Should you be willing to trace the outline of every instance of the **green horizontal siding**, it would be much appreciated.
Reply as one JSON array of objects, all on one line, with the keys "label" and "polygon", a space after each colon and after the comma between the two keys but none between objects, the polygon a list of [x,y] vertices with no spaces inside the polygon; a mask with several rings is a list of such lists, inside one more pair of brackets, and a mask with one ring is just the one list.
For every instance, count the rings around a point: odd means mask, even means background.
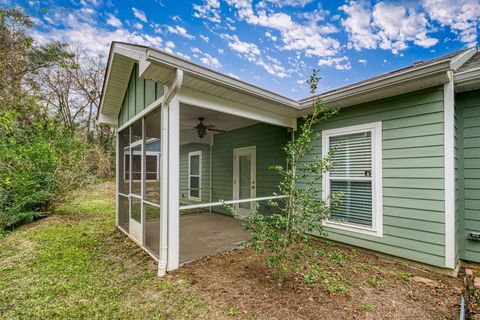
[{"label": "green horizontal siding", "polygon": [[127,88],[118,117],[118,121],[119,127],[125,123],[148,106],[157,99],[163,95],[164,88],[162,84],[159,84],[152,81],[139,78],[138,64],[135,64],[133,68]]},{"label": "green horizontal siding", "polygon": [[[256,146],[256,197],[269,196],[278,191],[278,184],[281,179],[279,174],[268,169],[273,165],[285,165],[286,158],[283,149],[282,149],[291,137],[286,128],[265,124],[257,124],[223,133],[215,134],[212,159],[213,163],[213,201],[224,200],[231,200],[233,197],[233,149],[238,148]],[[227,213],[222,207],[215,207],[215,211]]]},{"label": "green horizontal siding", "polygon": [[458,195],[460,201],[459,208],[462,214],[460,224],[462,228],[459,233],[460,237],[461,248],[460,257],[466,260],[480,262],[480,242],[466,239],[471,231],[480,232],[480,90],[456,94],[456,102],[461,118],[462,129],[461,141],[460,145],[463,151],[460,155],[461,162],[459,168],[459,176],[463,178]]},{"label": "green horizontal siding", "polygon": [[201,166],[201,193],[200,191],[201,198],[201,202],[205,203],[210,201],[209,197],[210,193],[210,146],[207,144],[192,143],[180,146],[180,204],[183,205],[199,203],[199,201],[191,200],[188,199],[188,156],[189,152],[201,151],[201,157],[202,161]]},{"label": "green horizontal siding", "polygon": [[[444,160],[443,87],[438,87],[353,107],[341,109],[339,114],[320,126],[317,131],[375,122],[382,122],[383,223],[383,238],[331,228],[326,228],[330,239],[441,267],[445,266],[444,187]],[[321,156],[321,137],[312,142],[315,147],[314,156]]]}]

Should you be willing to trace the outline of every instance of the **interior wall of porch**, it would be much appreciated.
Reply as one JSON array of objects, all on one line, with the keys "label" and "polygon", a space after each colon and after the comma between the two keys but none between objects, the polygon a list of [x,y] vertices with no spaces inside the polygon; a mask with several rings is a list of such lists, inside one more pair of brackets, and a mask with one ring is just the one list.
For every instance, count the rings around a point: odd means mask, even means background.
[{"label": "interior wall of porch", "polygon": [[[239,148],[254,146],[256,147],[256,197],[272,196],[274,192],[278,192],[278,185],[281,180],[281,176],[276,172],[269,169],[271,166],[278,165],[286,166],[286,156],[283,148],[287,142],[291,139],[291,134],[286,128],[262,123],[258,123],[253,125],[222,133],[215,134],[214,139],[212,157],[212,201],[227,200],[233,200],[233,155],[234,149]],[[214,207],[214,211],[226,214],[230,214],[224,207]],[[267,203],[259,203],[260,207]]]}]

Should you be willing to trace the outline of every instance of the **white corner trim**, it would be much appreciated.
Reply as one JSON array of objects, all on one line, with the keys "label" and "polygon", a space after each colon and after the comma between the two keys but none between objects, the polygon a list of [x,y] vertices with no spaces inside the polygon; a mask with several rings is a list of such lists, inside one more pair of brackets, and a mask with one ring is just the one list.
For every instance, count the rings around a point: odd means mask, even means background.
[{"label": "white corner trim", "polygon": [[116,139],[116,153],[115,158],[116,168],[116,182],[115,186],[116,190],[116,225],[118,228],[119,224],[119,213],[120,208],[119,201],[119,196],[120,174],[120,170],[117,168],[120,168],[120,148],[119,150],[120,142],[120,136],[118,130],[115,135]]},{"label": "white corner trim", "polygon": [[[379,237],[383,237],[383,177],[382,173],[383,169],[382,160],[382,122],[377,122],[364,124],[325,130],[322,131],[322,158],[328,153],[330,148],[329,143],[329,137],[361,132],[365,132],[370,131],[372,135],[372,198],[372,228],[354,225],[346,223],[331,221],[323,221],[323,225],[327,227]],[[329,183],[330,177],[329,172],[323,175],[322,184],[322,196],[325,201],[330,193]],[[351,180],[359,180],[362,178],[354,179]]]},{"label": "white corner trim", "polygon": [[455,119],[454,100],[454,84],[452,80],[444,85],[444,161],[445,209],[445,267],[453,269],[456,265],[455,256],[455,151],[454,146],[455,140],[454,123]]},{"label": "white corner trim", "polygon": [[[188,199],[190,200],[197,201],[201,201],[202,181],[202,151],[193,151],[188,153]],[[193,156],[199,156],[199,172],[198,176],[199,180],[199,197],[195,197],[191,196],[191,176],[192,178],[191,169],[191,157]],[[197,174],[193,176],[197,177]]]}]

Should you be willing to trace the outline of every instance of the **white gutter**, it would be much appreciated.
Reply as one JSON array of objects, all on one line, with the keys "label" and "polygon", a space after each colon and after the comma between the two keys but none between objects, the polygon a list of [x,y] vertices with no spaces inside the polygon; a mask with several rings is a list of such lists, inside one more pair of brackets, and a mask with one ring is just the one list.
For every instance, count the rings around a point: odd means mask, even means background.
[{"label": "white gutter", "polygon": [[266,90],[229,76],[205,67],[163,52],[153,49],[148,49],[146,55],[146,62],[154,62],[171,69],[182,69],[187,73],[196,77],[202,79],[228,87],[235,90],[244,92],[260,98],[281,104],[293,108],[298,109],[299,105],[298,101],[285,97],[270,91]]},{"label": "white gutter", "polygon": [[455,89],[456,92],[462,92],[475,89],[480,87],[480,67],[476,68],[457,73],[454,75]]},{"label": "white gutter", "polygon": [[[414,81],[428,76],[437,75],[445,73],[445,82],[448,82],[448,76],[445,71],[450,70],[450,59],[438,61],[438,62],[414,69],[408,69],[402,72],[397,72],[391,75],[374,79],[354,85],[349,86],[321,94],[318,96],[311,97],[300,101],[301,107],[302,109],[309,108],[315,99],[320,98],[323,102],[327,103],[347,98],[366,94],[389,87],[395,87],[407,82]],[[400,95],[402,92],[398,92]]]}]

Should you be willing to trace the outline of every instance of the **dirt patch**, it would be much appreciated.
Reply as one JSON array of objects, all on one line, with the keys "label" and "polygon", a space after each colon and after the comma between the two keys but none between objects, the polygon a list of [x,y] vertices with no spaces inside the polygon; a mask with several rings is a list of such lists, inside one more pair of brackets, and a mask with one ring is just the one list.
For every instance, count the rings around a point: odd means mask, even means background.
[{"label": "dirt patch", "polygon": [[[360,252],[344,247],[318,244],[326,250],[325,260],[319,263],[330,273],[341,278],[346,285],[347,293],[327,292],[322,284],[307,285],[304,279],[300,279],[291,274],[280,285],[278,279],[266,265],[263,257],[250,249],[238,250],[217,255],[187,265],[174,275],[186,277],[197,290],[198,294],[212,305],[216,305],[215,311],[221,311],[214,317],[221,318],[229,318],[234,316],[243,319],[379,319],[457,319],[459,312],[458,304],[462,280],[411,267],[399,262],[395,262],[364,252]],[[331,263],[332,252],[337,256],[349,257],[340,264]]]}]

